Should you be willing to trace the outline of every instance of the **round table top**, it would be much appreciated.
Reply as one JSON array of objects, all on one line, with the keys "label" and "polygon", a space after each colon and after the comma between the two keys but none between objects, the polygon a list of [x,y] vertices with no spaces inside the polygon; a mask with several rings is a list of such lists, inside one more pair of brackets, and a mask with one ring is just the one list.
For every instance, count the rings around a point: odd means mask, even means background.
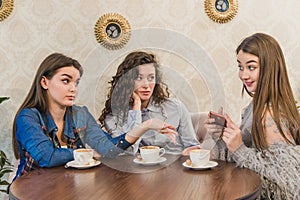
[{"label": "round table top", "polygon": [[129,199],[181,199],[254,199],[260,194],[261,182],[260,177],[255,173],[249,169],[236,167],[234,163],[230,163],[218,160],[216,167],[199,170],[193,170],[183,166],[183,164],[188,157],[169,155],[164,155],[166,161],[156,165],[144,165],[133,162],[134,157],[126,155],[113,160],[103,159],[100,165],[88,169],[64,168],[63,166],[46,169],[44,168],[34,170],[29,173],[22,176],[13,182],[10,188],[10,199],[62,199],[66,200],[71,199],[108,199],[112,200]]}]

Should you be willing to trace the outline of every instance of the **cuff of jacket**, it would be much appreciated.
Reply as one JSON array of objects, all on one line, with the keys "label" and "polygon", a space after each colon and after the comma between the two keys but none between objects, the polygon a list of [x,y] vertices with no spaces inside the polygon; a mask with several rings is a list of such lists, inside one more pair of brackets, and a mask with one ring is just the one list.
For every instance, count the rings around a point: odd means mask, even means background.
[{"label": "cuff of jacket", "polygon": [[121,149],[126,150],[130,145],[131,147],[132,143],[130,143],[125,139],[125,135],[127,134],[123,134],[122,136],[116,144],[116,148],[117,147]]}]

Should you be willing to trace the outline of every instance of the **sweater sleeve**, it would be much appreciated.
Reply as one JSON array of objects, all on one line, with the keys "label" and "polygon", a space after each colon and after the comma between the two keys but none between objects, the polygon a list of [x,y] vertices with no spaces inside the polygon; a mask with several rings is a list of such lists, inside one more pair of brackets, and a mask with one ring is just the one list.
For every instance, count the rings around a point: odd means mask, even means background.
[{"label": "sweater sleeve", "polygon": [[[237,164],[239,166],[248,168],[254,171],[260,175],[264,179],[276,185],[271,192],[277,193],[276,188],[277,186],[280,191],[280,193],[284,193],[284,196],[290,197],[292,199],[300,199],[300,146],[298,145],[295,146],[284,143],[276,143],[269,146],[269,151],[266,150],[261,152],[253,148],[248,148],[243,144],[233,153],[232,158]],[[268,186],[270,190],[270,186]]]}]

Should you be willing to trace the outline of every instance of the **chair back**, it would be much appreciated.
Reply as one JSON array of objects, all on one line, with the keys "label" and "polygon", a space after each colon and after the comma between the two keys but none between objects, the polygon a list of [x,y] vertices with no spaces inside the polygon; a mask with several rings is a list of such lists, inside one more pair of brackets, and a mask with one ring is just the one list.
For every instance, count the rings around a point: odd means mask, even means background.
[{"label": "chair back", "polygon": [[191,118],[192,122],[197,138],[200,143],[202,143],[204,139],[207,132],[206,128],[204,127],[204,123],[208,116],[208,112],[193,112],[195,113],[190,113]]}]

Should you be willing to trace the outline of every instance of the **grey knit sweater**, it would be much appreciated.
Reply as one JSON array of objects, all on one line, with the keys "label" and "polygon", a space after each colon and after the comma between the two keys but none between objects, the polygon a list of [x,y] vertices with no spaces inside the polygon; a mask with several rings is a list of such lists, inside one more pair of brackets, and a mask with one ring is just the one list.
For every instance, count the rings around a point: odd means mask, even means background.
[{"label": "grey knit sweater", "polygon": [[233,161],[237,163],[237,166],[251,169],[261,176],[262,184],[262,188],[261,199],[300,200],[300,145],[291,145],[283,142],[270,145],[269,151],[261,152],[252,146],[251,137],[252,113],[253,106],[251,102],[243,113],[241,129],[244,143],[232,155],[228,150],[224,141],[219,139],[216,146],[212,151],[213,158],[229,161]]},{"label": "grey knit sweater", "polygon": [[298,144],[297,146],[289,145],[286,143],[278,143],[269,146],[270,152],[265,150],[264,154],[258,151],[254,148],[249,148],[242,144],[234,153],[232,157],[239,167],[245,167],[250,169],[254,171],[260,175],[262,182],[262,192],[261,196],[265,199],[291,199],[300,200],[300,147]]}]

